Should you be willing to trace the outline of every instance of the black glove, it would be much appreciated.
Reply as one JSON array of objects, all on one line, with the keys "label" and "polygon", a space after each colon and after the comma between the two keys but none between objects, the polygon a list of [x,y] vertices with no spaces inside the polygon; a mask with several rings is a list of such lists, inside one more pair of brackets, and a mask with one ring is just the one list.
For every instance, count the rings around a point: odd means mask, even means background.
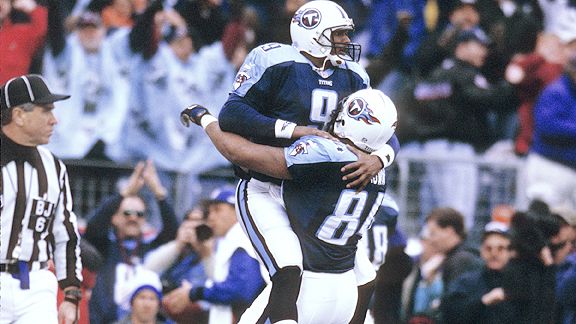
[{"label": "black glove", "polygon": [[180,120],[184,126],[189,127],[191,122],[201,126],[201,119],[205,114],[211,115],[207,108],[197,104],[193,104],[182,111],[180,115]]}]

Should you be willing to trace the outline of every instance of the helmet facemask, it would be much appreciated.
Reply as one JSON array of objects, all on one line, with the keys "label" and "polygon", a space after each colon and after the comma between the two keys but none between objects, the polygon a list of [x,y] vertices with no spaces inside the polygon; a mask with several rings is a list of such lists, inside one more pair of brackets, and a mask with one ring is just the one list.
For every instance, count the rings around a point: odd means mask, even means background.
[{"label": "helmet facemask", "polygon": [[335,42],[332,35],[336,31],[342,30],[353,31],[353,28],[346,26],[339,26],[326,29],[320,35],[316,41],[323,49],[322,51],[326,53],[326,58],[330,60],[332,64],[336,66],[344,63],[344,61],[349,61],[358,62],[361,54],[361,48],[360,44],[348,42],[350,43]]}]

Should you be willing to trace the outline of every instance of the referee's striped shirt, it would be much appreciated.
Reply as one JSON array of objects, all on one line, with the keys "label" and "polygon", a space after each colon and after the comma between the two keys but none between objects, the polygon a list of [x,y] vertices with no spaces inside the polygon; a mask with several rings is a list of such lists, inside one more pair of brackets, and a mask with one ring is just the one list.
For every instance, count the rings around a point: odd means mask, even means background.
[{"label": "referee's striped shirt", "polygon": [[64,163],[43,147],[28,147],[17,144],[0,132],[1,144],[1,161],[0,224],[0,263],[4,264],[18,261],[41,262],[53,259],[60,287],[79,286],[82,280],[79,242],[80,238],[78,231],[76,215],[72,211],[72,200],[67,171]]}]

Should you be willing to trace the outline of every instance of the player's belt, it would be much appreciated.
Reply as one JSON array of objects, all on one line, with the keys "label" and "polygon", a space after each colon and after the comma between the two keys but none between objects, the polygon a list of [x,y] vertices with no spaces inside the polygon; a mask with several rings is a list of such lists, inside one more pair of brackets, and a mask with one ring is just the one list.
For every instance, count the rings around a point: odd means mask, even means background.
[{"label": "player's belt", "polygon": [[[0,272],[6,272],[12,274],[17,274],[20,272],[20,268],[18,263],[9,263],[7,264],[0,264]],[[37,261],[35,262],[28,262],[28,267],[29,271],[44,269],[48,267],[48,262],[44,261],[41,262]]]},{"label": "player's belt", "polygon": [[250,175],[251,177],[263,182],[268,182],[273,183],[277,185],[281,185],[282,184],[282,180],[259,173],[253,172],[251,170]]}]

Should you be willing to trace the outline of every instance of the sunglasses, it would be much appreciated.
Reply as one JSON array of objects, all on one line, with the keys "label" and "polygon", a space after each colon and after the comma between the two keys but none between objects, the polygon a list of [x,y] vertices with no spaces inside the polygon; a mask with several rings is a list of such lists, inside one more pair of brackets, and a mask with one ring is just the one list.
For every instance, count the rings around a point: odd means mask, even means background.
[{"label": "sunglasses", "polygon": [[128,210],[124,210],[123,213],[123,215],[127,217],[132,215],[136,215],[138,217],[143,217],[145,216],[145,212],[144,211]]},{"label": "sunglasses", "polygon": [[567,246],[565,245],[572,244],[572,243],[573,242],[565,240],[567,241],[562,241],[558,243],[554,244],[550,244],[549,248],[550,248],[552,252],[555,252]]}]

